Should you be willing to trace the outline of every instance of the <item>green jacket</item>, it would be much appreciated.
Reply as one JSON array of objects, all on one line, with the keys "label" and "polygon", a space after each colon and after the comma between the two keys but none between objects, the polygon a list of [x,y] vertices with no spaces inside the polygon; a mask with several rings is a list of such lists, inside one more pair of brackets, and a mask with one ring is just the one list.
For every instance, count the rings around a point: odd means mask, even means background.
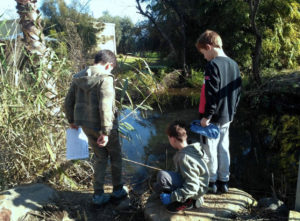
[{"label": "green jacket", "polygon": [[200,144],[201,143],[194,143],[180,150],[174,155],[173,160],[175,167],[175,172],[178,172],[182,177],[184,181],[182,187],[177,189],[171,193],[171,201],[183,202],[190,198],[197,200],[198,198],[202,196],[206,193],[208,189],[209,179],[209,172],[208,168],[204,159],[205,153]]},{"label": "green jacket", "polygon": [[75,125],[82,126],[99,130],[104,134],[108,135],[112,129],[117,127],[115,116],[116,112],[115,103],[115,99],[114,78],[112,74],[105,74],[101,73],[101,69],[95,65],[87,68],[74,75],[72,81],[71,85],[65,100],[65,112],[69,123],[74,123]]}]

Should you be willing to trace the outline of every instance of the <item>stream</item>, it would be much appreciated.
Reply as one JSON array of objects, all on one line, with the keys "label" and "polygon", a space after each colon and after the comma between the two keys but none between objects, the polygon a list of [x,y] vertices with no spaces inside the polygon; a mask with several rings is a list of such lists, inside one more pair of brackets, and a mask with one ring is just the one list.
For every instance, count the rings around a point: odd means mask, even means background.
[{"label": "stream", "polygon": [[[241,189],[249,193],[257,200],[264,197],[277,197],[286,203],[288,207],[293,208],[295,201],[295,197],[299,157],[300,131],[300,115],[291,114],[266,111],[261,110],[257,113],[250,110],[245,105],[238,108],[238,112],[230,128],[230,141],[231,167],[230,186]],[[124,158],[158,168],[165,169],[170,169],[172,165],[172,156],[175,152],[169,144],[165,131],[168,124],[174,120],[179,119],[184,121],[188,124],[198,118],[197,107],[193,108],[181,109],[172,109],[164,112],[154,111],[137,111],[125,119],[121,119],[129,114],[129,110],[124,110],[120,118],[120,122],[126,122],[127,128],[122,136],[122,150]],[[142,183],[150,177],[155,177],[155,170],[126,161],[123,164],[125,176],[129,183],[137,186]],[[199,136],[189,131],[188,142],[196,142]]]}]

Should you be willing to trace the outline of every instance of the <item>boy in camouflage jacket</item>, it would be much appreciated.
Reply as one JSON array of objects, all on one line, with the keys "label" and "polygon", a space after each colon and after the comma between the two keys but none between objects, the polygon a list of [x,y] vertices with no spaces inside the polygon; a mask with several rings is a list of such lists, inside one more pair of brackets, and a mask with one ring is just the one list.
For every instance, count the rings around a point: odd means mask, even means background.
[{"label": "boy in camouflage jacket", "polygon": [[[115,54],[108,50],[100,50],[95,56],[94,65],[87,68],[74,75],[72,81],[71,85],[65,100],[65,111],[70,127],[76,129],[81,126],[88,138],[89,144],[93,149],[95,154],[94,175],[94,194],[92,200],[93,204],[100,206],[108,202],[112,198],[124,198],[127,194],[127,190],[123,187],[122,178],[122,165],[121,148],[119,140],[117,116],[117,111],[115,105],[115,100],[114,77],[111,72],[117,63]],[[113,191],[112,195],[105,194],[103,188],[108,158],[110,158],[112,175]]]}]

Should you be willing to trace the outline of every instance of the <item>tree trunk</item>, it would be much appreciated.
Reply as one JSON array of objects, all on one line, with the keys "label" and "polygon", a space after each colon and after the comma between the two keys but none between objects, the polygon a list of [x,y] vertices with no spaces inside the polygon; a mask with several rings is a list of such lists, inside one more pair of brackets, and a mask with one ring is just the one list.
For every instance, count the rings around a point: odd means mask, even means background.
[{"label": "tree trunk", "polygon": [[248,0],[249,5],[250,9],[251,23],[251,27],[252,31],[256,38],[256,42],[252,57],[252,67],[253,77],[255,81],[259,84],[261,84],[260,71],[259,64],[260,66],[260,60],[262,45],[262,36],[257,27],[255,21],[258,9],[260,2],[260,0]]},{"label": "tree trunk", "polygon": [[143,11],[140,4],[140,0],[136,0],[137,4],[137,8],[140,14],[148,18],[154,25],[158,31],[161,36],[165,39],[169,46],[171,51],[171,54],[177,57],[177,53],[173,44],[171,40],[158,25],[156,22],[156,21],[152,15],[148,12]]},{"label": "tree trunk", "polygon": [[48,51],[45,42],[43,33],[43,29],[41,25],[41,18],[39,10],[37,8],[36,4],[37,0],[16,0],[17,4],[16,8],[20,18],[19,24],[20,24],[24,37],[25,46],[28,51],[31,55],[36,55],[41,58],[44,58]]},{"label": "tree trunk", "polygon": [[[26,48],[31,59],[29,59],[31,67],[36,71],[39,71],[41,67],[47,69],[51,67],[48,65],[50,61],[50,54],[51,50],[46,47],[43,31],[41,24],[41,16],[39,11],[36,5],[37,0],[16,0],[17,4],[16,8],[20,18],[19,24],[20,24],[24,37],[25,48]],[[52,101],[57,95],[56,84],[54,78],[48,74],[48,72],[44,71],[43,78],[43,84],[47,91],[45,95],[49,100],[47,104],[51,110],[51,114],[56,114],[60,110],[56,103]]]},{"label": "tree trunk", "polygon": [[261,35],[256,35],[256,42],[254,52],[254,54],[252,58],[252,68],[253,74],[255,81],[259,84],[261,84],[260,71],[260,67],[259,69],[260,64],[260,60],[262,45],[262,39]]},{"label": "tree trunk", "polygon": [[180,24],[180,30],[182,37],[182,67],[184,72],[184,76],[187,77],[189,76],[189,71],[186,62],[186,50],[187,44],[186,31],[186,25],[184,20],[184,16],[181,10],[177,7],[176,2],[175,0],[175,2],[171,0],[162,0],[165,2],[174,10],[177,16],[178,20]]}]

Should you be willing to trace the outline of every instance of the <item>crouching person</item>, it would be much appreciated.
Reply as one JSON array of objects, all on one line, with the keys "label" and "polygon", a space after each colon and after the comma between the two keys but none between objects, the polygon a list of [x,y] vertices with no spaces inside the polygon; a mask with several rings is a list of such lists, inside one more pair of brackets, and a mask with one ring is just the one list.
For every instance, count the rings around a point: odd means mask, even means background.
[{"label": "crouching person", "polygon": [[171,146],[177,151],[173,158],[175,169],[175,171],[159,171],[157,175],[157,181],[154,187],[155,191],[160,194],[160,198],[162,202],[166,207],[169,212],[174,213],[181,211],[181,210],[192,209],[194,206],[198,208],[204,203],[203,196],[208,191],[209,177],[209,173],[208,168],[204,159],[205,157],[205,151],[201,148],[200,143],[196,143],[188,145],[187,142],[187,138],[186,125],[180,121],[175,121],[169,125],[166,132]]}]

